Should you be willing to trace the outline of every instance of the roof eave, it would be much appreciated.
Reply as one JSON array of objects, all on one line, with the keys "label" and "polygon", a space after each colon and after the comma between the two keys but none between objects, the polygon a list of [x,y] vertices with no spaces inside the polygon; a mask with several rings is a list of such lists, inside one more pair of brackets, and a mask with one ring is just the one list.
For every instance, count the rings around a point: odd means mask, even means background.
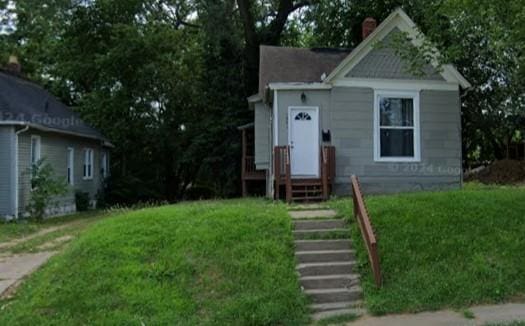
[{"label": "roof eave", "polygon": [[114,145],[105,138],[103,137],[99,137],[94,135],[90,135],[69,131],[53,128],[43,126],[38,124],[21,121],[5,120],[7,121],[0,121],[0,125],[19,126],[26,126],[42,131],[49,132],[53,132],[73,136],[82,138],[86,138],[101,141],[104,143],[104,146],[113,147],[114,149]]}]

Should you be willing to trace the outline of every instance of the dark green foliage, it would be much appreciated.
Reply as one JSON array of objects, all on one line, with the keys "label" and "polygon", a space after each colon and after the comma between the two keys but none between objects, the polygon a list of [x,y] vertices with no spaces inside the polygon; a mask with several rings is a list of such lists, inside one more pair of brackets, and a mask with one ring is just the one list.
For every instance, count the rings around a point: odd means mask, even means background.
[{"label": "dark green foliage", "polygon": [[208,186],[204,185],[196,185],[191,187],[185,191],[184,199],[187,200],[193,200],[212,199],[216,197],[216,193],[214,189]]},{"label": "dark green foliage", "polygon": [[29,203],[27,208],[32,218],[34,218],[39,221],[43,219],[46,213],[46,209],[52,208],[52,207],[57,201],[57,197],[66,194],[68,189],[66,182],[63,178],[56,178],[53,167],[43,159],[41,159],[36,163],[35,163],[28,172],[31,176],[31,189]]},{"label": "dark green foliage", "polygon": [[76,192],[75,193],[75,198],[76,208],[78,212],[86,211],[89,209],[90,203],[90,198],[89,193],[85,192],[78,191]]}]

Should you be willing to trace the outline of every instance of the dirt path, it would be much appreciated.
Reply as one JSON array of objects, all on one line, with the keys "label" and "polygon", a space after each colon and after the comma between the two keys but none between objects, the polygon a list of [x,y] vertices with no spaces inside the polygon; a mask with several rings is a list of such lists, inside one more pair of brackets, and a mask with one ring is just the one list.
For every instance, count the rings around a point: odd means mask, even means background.
[{"label": "dirt path", "polygon": [[0,250],[7,250],[15,246],[25,242],[44,235],[57,231],[65,229],[69,227],[74,226],[83,222],[81,221],[76,221],[68,223],[57,226],[48,227],[36,232],[29,235],[23,237],[10,240],[6,242],[0,243]]},{"label": "dirt path", "polygon": [[[54,226],[51,226],[24,237],[13,239],[6,242],[0,243],[0,298],[6,298],[11,296],[22,281],[26,277],[41,266],[46,263],[48,259],[58,252],[65,243],[70,241],[91,224],[99,220],[97,217],[92,219],[82,219]],[[57,231],[57,235],[50,239],[44,238],[41,244],[38,240],[22,250],[22,252],[14,253],[21,250],[17,246],[23,245],[29,242],[40,237],[44,237]]]}]

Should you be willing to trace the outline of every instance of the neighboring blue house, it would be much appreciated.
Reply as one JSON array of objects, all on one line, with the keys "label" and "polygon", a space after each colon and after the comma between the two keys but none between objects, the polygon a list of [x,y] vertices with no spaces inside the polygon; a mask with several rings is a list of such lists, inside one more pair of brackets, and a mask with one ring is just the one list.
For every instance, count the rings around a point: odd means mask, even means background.
[{"label": "neighboring blue house", "polygon": [[69,108],[41,87],[21,76],[18,61],[13,56],[6,69],[0,70],[0,217],[15,218],[26,215],[27,207],[31,194],[30,169],[32,164],[43,158],[53,166],[56,176],[64,178],[70,187],[67,195],[56,199],[57,205],[50,205],[47,215],[59,215],[76,211],[74,191],[88,192],[91,202],[95,204],[95,197],[102,185],[103,179],[109,174],[109,152],[111,145],[101,133],[87,125]]}]

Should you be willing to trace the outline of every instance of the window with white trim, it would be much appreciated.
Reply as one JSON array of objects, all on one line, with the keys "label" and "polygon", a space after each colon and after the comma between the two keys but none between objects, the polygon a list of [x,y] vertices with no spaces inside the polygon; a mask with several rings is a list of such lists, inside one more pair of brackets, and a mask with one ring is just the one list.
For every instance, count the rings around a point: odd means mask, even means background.
[{"label": "window with white trim", "polygon": [[41,137],[36,135],[32,135],[31,138],[31,164],[34,165],[38,163],[38,162],[41,158]]},{"label": "window with white trim", "polygon": [[419,92],[411,92],[376,91],[374,105],[374,161],[404,162],[414,162],[420,160],[419,123]]},{"label": "window with white trim", "polygon": [[93,161],[94,163],[93,154],[93,149],[86,148],[85,150],[84,148],[84,156],[83,175],[84,179],[92,179],[93,177]]}]

